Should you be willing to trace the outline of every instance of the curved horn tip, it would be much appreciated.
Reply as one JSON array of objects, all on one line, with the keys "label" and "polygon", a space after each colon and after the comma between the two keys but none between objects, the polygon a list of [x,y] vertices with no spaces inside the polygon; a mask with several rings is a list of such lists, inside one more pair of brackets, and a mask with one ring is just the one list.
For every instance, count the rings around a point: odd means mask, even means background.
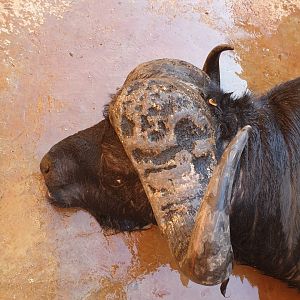
[{"label": "curved horn tip", "polygon": [[215,46],[209,53],[207,57],[207,62],[209,58],[212,59],[212,57],[217,57],[224,51],[230,50],[234,50],[234,47],[232,45],[228,44],[220,44],[216,46]]},{"label": "curved horn tip", "polygon": [[218,54],[224,51],[230,50],[234,50],[234,47],[232,45],[228,44],[222,44],[218,45],[211,49],[211,52],[210,50],[209,55],[216,54]]},{"label": "curved horn tip", "polygon": [[234,50],[234,47],[232,45],[228,44],[221,44],[216,46],[210,51],[213,52],[218,52],[216,53],[222,52],[228,50]]},{"label": "curved horn tip", "polygon": [[220,77],[219,62],[219,58],[222,52],[227,50],[231,50],[235,49],[231,45],[227,44],[220,44],[212,49],[209,53],[207,57],[203,66],[203,71],[209,76],[211,80],[217,84],[219,87],[220,85]]}]

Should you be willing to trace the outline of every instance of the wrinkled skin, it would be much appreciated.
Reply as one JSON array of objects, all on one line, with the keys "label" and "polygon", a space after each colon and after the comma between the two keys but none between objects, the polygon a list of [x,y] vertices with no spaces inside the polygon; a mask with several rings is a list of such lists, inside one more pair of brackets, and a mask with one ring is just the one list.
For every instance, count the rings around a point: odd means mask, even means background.
[{"label": "wrinkled skin", "polygon": [[[300,289],[300,264],[299,260],[300,240],[299,224],[300,202],[300,178],[298,174],[300,170],[300,121],[300,79],[293,80],[276,87],[266,94],[260,97],[245,95],[235,100],[228,94],[221,91],[217,83],[218,72],[210,77],[215,78],[203,94],[212,117],[215,121],[216,150],[221,158],[229,142],[233,140],[240,128],[249,125],[253,128],[249,135],[248,146],[242,155],[234,182],[229,205],[220,209],[230,214],[230,234],[235,259],[257,267],[267,274],[284,280]],[[97,203],[89,208],[81,203],[70,203],[71,197],[61,198],[57,197],[51,200],[58,203],[62,206],[80,206],[90,211],[100,223],[107,217],[103,211],[106,205],[102,200],[90,198],[91,203]],[[53,177],[52,182],[60,173],[60,182],[64,182],[70,170],[66,170],[62,173],[52,167]],[[55,162],[64,165],[64,159],[59,150],[63,144],[57,144],[55,149]],[[109,224],[113,226],[130,218],[118,214],[118,218],[110,210],[107,215],[118,222]],[[101,183],[103,174],[96,171],[92,176],[97,183],[93,186],[102,191]],[[147,221],[147,209],[140,211],[140,217],[144,220],[142,224],[153,222],[151,210]],[[46,163],[44,159],[41,164],[41,169],[45,177],[45,181],[50,192],[53,184],[43,169]],[[115,203],[124,202],[125,212],[129,206],[124,192],[120,197],[115,197]],[[71,152],[66,152],[68,159],[76,160],[82,169],[81,160],[75,159]],[[101,151],[98,151],[95,165],[101,165]],[[144,197],[139,198],[141,203],[148,203],[147,198],[143,192]],[[136,176],[138,191],[142,191],[140,180]],[[114,165],[109,165],[112,171],[106,168],[106,172],[113,174]],[[215,100],[215,105],[208,105],[211,98]],[[129,160],[130,170],[137,176]],[[118,172],[122,173],[123,163]],[[83,151],[79,145],[77,152]],[[126,157],[124,149],[120,152]],[[135,226],[127,226],[130,230]],[[71,143],[66,138],[65,143]],[[98,140],[98,146],[103,141]],[[119,158],[120,153],[114,157]],[[118,147],[123,147],[119,142]]]}]

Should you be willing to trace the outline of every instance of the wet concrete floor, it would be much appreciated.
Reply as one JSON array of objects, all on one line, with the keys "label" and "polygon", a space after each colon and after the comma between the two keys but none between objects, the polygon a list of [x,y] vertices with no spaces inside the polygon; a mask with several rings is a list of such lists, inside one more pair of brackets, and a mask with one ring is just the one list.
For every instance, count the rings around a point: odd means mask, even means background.
[{"label": "wet concrete floor", "polygon": [[[235,46],[236,52],[222,56],[222,85],[227,90],[243,91],[247,86],[258,94],[277,83],[298,76],[300,72],[300,6],[299,1],[263,0],[209,0],[205,1],[179,0],[105,0],[54,0],[1,0],[0,5],[0,206],[0,299],[223,299],[218,287],[206,287],[192,283],[179,273],[164,241],[155,227],[147,231],[105,237],[96,221],[87,212],[71,209],[65,210],[55,208],[48,204],[45,197],[45,190],[39,170],[39,162],[44,153],[56,142],[69,135],[94,124],[102,118],[102,107],[109,99],[108,95],[121,85],[129,71],[141,62],[162,57],[179,58],[201,66],[209,50],[218,43],[229,42]],[[263,275],[253,268],[242,266],[235,266],[227,291],[229,299],[261,300],[278,299],[300,299],[300,294],[279,281]]]}]

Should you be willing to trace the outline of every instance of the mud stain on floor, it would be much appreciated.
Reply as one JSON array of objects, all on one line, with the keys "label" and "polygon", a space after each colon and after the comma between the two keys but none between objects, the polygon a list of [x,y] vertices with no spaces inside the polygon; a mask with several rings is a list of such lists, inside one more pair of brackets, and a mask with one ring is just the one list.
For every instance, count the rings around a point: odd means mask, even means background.
[{"label": "mud stain on floor", "polygon": [[[141,1],[99,1],[95,0],[67,1],[17,1],[5,0],[0,5],[0,106],[0,250],[0,299],[223,299],[218,287],[206,287],[192,283],[179,273],[165,242],[156,228],[140,232],[105,237],[96,221],[86,212],[73,209],[67,210],[54,208],[46,202],[45,189],[39,171],[39,161],[54,143],[69,135],[94,124],[102,118],[102,106],[109,101],[109,94],[122,84],[128,72],[141,62],[164,57],[183,59],[201,67],[208,51],[218,43],[231,42],[235,47],[237,52],[224,55],[221,60],[223,88],[243,92],[247,86],[257,92],[263,91],[277,83],[299,75],[299,38],[297,32],[300,18],[299,5],[290,1],[286,5],[281,1],[202,1],[161,1],[157,0]],[[277,299],[299,299],[298,292],[288,288],[284,283],[263,275],[250,267],[236,266],[228,287],[230,299],[260,300]]]}]

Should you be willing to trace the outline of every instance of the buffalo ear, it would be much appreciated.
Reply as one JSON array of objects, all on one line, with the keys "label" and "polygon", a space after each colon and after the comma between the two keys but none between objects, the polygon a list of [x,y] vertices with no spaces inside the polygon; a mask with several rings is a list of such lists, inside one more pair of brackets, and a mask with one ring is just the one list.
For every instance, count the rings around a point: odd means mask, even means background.
[{"label": "buffalo ear", "polygon": [[220,86],[220,77],[219,60],[220,54],[224,51],[228,50],[232,50],[235,49],[231,46],[227,44],[221,44],[212,49],[208,55],[204,64],[203,69],[203,70],[217,86]]}]

